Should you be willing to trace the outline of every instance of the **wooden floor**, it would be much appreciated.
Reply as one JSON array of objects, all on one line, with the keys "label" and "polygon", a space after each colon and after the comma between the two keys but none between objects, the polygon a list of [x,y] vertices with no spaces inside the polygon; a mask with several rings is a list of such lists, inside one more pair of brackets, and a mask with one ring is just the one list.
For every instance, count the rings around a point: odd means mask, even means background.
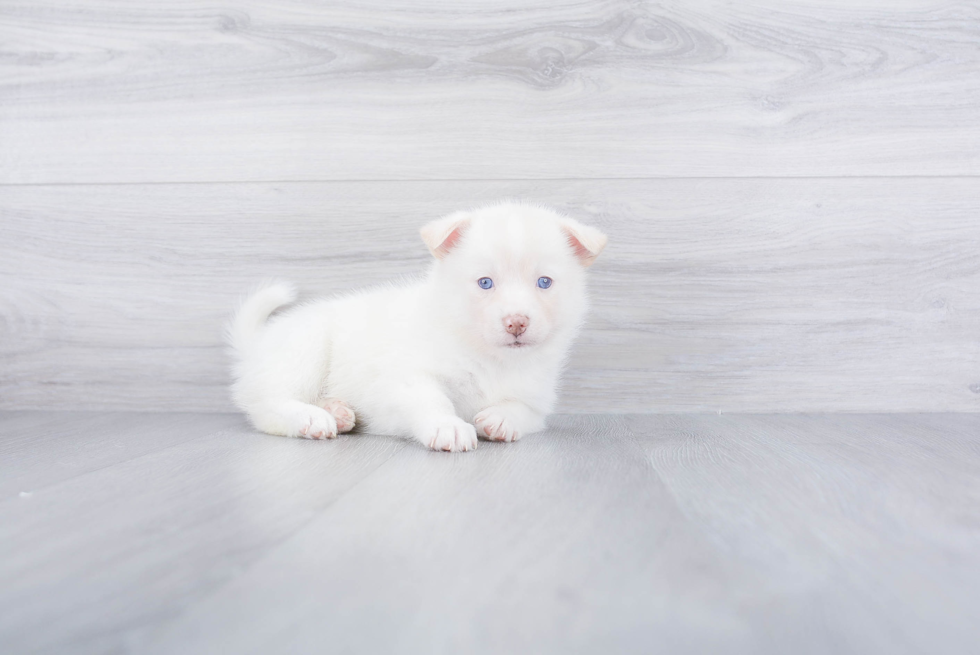
[{"label": "wooden floor", "polygon": [[0,648],[5,653],[203,653],[484,652],[967,653],[980,639],[980,415],[625,415],[557,416],[548,431],[512,445],[482,443],[475,453],[452,455],[430,452],[413,443],[372,435],[347,436],[327,443],[257,435],[237,414],[199,414],[7,412],[0,414]]}]

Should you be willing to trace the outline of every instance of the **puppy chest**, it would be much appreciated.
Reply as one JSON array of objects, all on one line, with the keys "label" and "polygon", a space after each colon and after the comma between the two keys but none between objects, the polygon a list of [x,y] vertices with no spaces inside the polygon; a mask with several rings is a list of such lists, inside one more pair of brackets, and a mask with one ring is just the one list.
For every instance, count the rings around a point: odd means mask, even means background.
[{"label": "puppy chest", "polygon": [[489,406],[505,400],[516,400],[531,401],[535,395],[534,390],[528,387],[529,380],[524,376],[510,375],[498,372],[481,374],[469,372],[464,374],[445,376],[440,381],[444,391],[453,404],[459,417],[469,418]]},{"label": "puppy chest", "polygon": [[441,376],[439,382],[443,391],[453,404],[458,414],[463,417],[472,416],[483,408],[486,398],[484,387],[475,373],[465,373],[461,374]]}]

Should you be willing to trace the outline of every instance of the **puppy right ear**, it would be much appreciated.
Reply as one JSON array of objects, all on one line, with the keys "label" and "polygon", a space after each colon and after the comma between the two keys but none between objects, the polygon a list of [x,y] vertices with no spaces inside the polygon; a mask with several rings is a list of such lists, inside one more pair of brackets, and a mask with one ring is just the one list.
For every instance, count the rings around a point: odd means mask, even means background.
[{"label": "puppy right ear", "polygon": [[597,229],[580,223],[567,217],[562,222],[562,227],[566,235],[569,245],[583,267],[590,267],[607,243],[607,236]]},{"label": "puppy right ear", "polygon": [[448,255],[458,242],[469,223],[470,217],[467,212],[460,211],[440,219],[435,220],[422,227],[420,231],[422,239],[434,257],[440,259]]}]

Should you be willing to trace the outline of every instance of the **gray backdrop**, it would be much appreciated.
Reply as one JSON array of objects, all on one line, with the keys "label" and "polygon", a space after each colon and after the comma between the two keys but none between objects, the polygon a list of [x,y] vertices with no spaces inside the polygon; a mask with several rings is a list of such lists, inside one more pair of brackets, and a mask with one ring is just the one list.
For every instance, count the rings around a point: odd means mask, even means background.
[{"label": "gray backdrop", "polygon": [[610,245],[593,270],[594,314],[572,358],[561,409],[572,412],[795,411],[979,411],[980,403],[980,6],[969,3],[883,1],[732,4],[717,2],[553,2],[536,9],[516,0],[479,2],[217,2],[9,0],[0,14],[0,408],[230,410],[221,329],[242,291],[268,277],[293,279],[307,295],[344,291],[424,269],[428,257],[417,226],[444,213],[505,197],[550,203],[609,232]]}]

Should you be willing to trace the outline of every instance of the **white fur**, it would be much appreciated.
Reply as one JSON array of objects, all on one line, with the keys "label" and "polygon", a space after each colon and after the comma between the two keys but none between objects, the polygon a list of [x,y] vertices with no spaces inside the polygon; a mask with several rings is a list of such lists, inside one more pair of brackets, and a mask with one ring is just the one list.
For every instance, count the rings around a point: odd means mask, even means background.
[{"label": "white fur", "polygon": [[[244,302],[229,330],[229,339],[237,356],[232,397],[257,428],[272,434],[328,439],[356,424],[376,432],[412,436],[436,450],[461,451],[477,448],[477,436],[508,442],[544,428],[544,419],[554,406],[559,375],[587,308],[585,271],[606,244],[604,234],[545,208],[509,203],[448,216],[422,227],[422,238],[436,259],[425,278],[296,306],[269,319],[271,312],[295,299],[293,288],[283,283],[264,286]],[[517,315],[528,318],[526,331],[516,337],[505,329],[504,318]],[[545,275],[555,281],[549,289],[538,288],[536,280]],[[493,279],[493,289],[482,289],[477,281],[485,276]]]}]

